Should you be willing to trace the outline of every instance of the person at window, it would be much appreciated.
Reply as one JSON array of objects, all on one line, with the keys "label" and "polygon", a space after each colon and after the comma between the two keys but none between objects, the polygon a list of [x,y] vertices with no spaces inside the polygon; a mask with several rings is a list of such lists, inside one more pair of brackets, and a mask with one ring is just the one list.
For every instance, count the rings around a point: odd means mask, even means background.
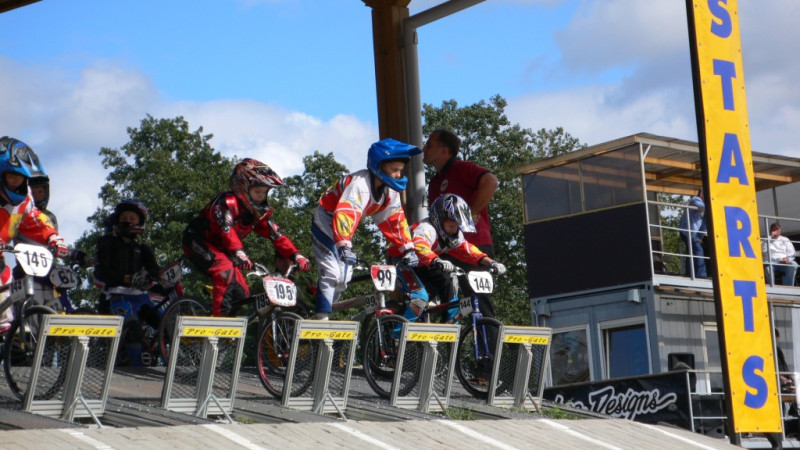
[{"label": "person at window", "polygon": [[[701,188],[695,196],[691,197],[688,204],[689,207],[684,210],[679,222],[680,233],[687,250],[691,252],[694,269],[694,277],[699,278],[707,278],[707,272],[702,241],[706,234],[706,224],[704,216],[705,212],[704,194]],[[685,275],[692,278],[692,266],[687,259],[685,266]]]},{"label": "person at window", "polygon": [[274,209],[268,204],[268,193],[272,188],[285,186],[285,182],[267,165],[252,158],[245,158],[234,166],[230,179],[230,191],[221,193],[210,202],[199,215],[188,224],[183,234],[182,247],[187,258],[197,269],[210,276],[213,285],[212,298],[212,316],[226,316],[231,313],[232,301],[249,297],[249,287],[241,270],[253,269],[253,263],[245,252],[242,240],[253,231],[270,240],[277,253],[283,258],[296,262],[300,271],[310,270],[310,261],[301,254],[289,237],[283,234],[277,224],[271,219]]},{"label": "person at window", "polygon": [[[431,178],[428,188],[428,203],[431,204],[443,194],[450,193],[458,195],[468,203],[476,229],[475,233],[464,233],[464,238],[492,259],[496,255],[491,234],[491,228],[488,211],[488,205],[496,192],[499,184],[497,177],[489,170],[472,162],[463,160],[458,157],[461,146],[461,139],[449,130],[437,129],[431,133],[423,149],[423,162],[436,170],[436,174]],[[481,313],[487,317],[496,317],[490,295],[482,294],[478,296]],[[442,259],[447,259],[465,270],[475,269],[445,254]]]},{"label": "person at window", "polygon": [[786,237],[781,234],[781,226],[777,222],[770,225],[769,237],[762,244],[762,249],[767,265],[766,269],[770,284],[775,284],[775,272],[781,273],[783,277],[782,282],[783,285],[794,286],[796,273],[798,268],[798,264],[795,260],[795,249],[791,241]]}]

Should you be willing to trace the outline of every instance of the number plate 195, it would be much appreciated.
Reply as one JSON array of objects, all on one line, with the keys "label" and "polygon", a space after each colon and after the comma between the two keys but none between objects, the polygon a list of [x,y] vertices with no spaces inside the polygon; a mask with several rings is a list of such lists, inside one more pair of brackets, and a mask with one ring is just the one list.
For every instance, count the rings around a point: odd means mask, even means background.
[{"label": "number plate 195", "polygon": [[296,286],[290,281],[284,278],[270,277],[265,277],[263,280],[265,291],[271,303],[281,306],[288,307],[294,306],[296,303]]}]

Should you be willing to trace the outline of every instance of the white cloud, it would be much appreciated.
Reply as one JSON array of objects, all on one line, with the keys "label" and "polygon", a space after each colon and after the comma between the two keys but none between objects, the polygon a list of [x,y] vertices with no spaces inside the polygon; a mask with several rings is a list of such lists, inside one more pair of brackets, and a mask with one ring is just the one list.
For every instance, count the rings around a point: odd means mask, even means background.
[{"label": "white cloud", "polygon": [[366,151],[378,135],[377,127],[346,115],[338,115],[326,121],[302,113],[248,100],[220,100],[202,103],[184,102],[166,104],[148,78],[139,71],[105,62],[84,69],[72,76],[46,66],[27,66],[0,57],[0,98],[7,99],[0,108],[0,120],[4,125],[2,132],[25,141],[38,153],[51,179],[52,190],[49,208],[58,216],[60,232],[71,243],[87,228],[86,219],[101,205],[97,196],[107,174],[98,153],[101,147],[118,148],[128,142],[127,127],[137,127],[147,113],[159,118],[185,117],[193,131],[203,125],[204,132],[213,134],[212,146],[225,156],[254,157],[272,166],[283,177],[302,173],[302,157],[318,150],[324,153],[333,152],[338,160],[354,170],[365,166]]},{"label": "white cloud", "polygon": [[205,103],[180,102],[166,107],[162,116],[169,117],[183,115],[193,128],[202,125],[205,132],[214,134],[211,145],[226,157],[253,157],[269,165],[283,177],[299,174],[303,169],[302,158],[318,150],[324,154],[333,152],[338,161],[355,170],[365,167],[367,149],[378,137],[377,127],[347,115],[337,115],[327,122],[297,111],[290,111],[273,105],[246,100],[219,100]]},{"label": "white cloud", "polygon": [[158,97],[152,84],[140,73],[115,66],[107,61],[82,70],[76,74],[69,74],[49,66],[26,66],[0,57],[0,97],[8,99],[0,109],[0,120],[4,125],[3,133],[25,141],[36,151],[50,177],[52,186],[49,207],[58,217],[61,234],[71,243],[87,228],[86,219],[100,204],[97,196],[106,174],[98,154],[102,146],[116,147],[127,141],[126,127],[135,125]]},{"label": "white cloud", "polygon": [[[636,0],[607,0],[584,3],[565,29],[555,32],[555,40],[561,55],[558,65],[544,69],[579,86],[560,91],[538,93],[509,98],[508,117],[531,129],[561,127],[589,145],[641,131],[696,140],[696,132],[685,4],[676,2],[643,2]],[[800,131],[796,125],[800,116],[800,91],[794,86],[800,77],[800,61],[793,57],[800,33],[793,21],[800,13],[800,3],[790,0],[778,0],[766,3],[740,2],[740,20],[752,148],[758,151],[796,156]],[[610,82],[609,73],[627,74]]]},{"label": "white cloud", "polygon": [[656,92],[641,96],[632,101],[621,104],[613,100],[616,85],[597,85],[588,87],[525,96],[511,99],[506,110],[508,116],[511,121],[533,129],[545,128],[552,129],[561,126],[573,136],[590,145],[599,143],[640,132],[646,132],[675,137],[693,136],[695,132],[694,118],[683,115],[667,115],[664,106],[670,102],[670,96]]}]

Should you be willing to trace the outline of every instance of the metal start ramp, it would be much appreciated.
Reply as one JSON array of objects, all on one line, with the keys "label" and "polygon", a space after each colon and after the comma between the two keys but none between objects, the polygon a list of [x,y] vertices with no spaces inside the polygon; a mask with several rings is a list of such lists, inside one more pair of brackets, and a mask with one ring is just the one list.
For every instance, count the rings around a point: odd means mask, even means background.
[{"label": "metal start ramp", "polygon": [[[84,417],[92,417],[97,424],[105,409],[111,375],[122,326],[122,316],[44,315],[42,319],[38,342],[35,347],[27,389],[22,410],[67,420]],[[9,371],[14,371],[22,378],[26,368],[13,363],[24,361],[11,355],[6,362]],[[24,339],[19,343],[19,351],[23,351],[26,344]]]},{"label": "metal start ramp", "polygon": [[191,414],[201,417],[209,415],[225,415],[230,422],[238,377],[243,351],[247,322],[246,318],[192,317],[180,316],[176,322],[163,390],[161,408]]}]

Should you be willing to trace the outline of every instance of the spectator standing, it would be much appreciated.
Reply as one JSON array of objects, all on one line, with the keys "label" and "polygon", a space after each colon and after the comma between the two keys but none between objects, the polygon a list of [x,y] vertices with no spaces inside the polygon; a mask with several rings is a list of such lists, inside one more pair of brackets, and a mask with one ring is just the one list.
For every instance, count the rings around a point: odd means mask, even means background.
[{"label": "spectator standing", "polygon": [[[474,233],[464,233],[464,238],[493,260],[495,254],[487,206],[493,197],[498,187],[498,179],[491,171],[472,162],[463,160],[458,157],[461,145],[461,139],[449,130],[437,129],[431,133],[423,149],[423,162],[433,167],[436,171],[428,186],[428,205],[444,194],[455,194],[464,199],[469,205],[476,230]],[[494,308],[489,295],[479,295],[479,304],[482,314],[488,317],[495,317]],[[467,270],[475,269],[455,259],[449,259],[455,264]],[[442,255],[447,259],[450,255]]]},{"label": "spectator standing", "polygon": [[[685,209],[679,221],[680,232],[688,253],[691,249],[691,260],[694,266],[694,277],[699,278],[707,278],[707,272],[702,241],[706,234],[704,194],[701,188],[695,196],[691,197],[688,204],[689,208]],[[685,275],[692,277],[691,266],[688,260],[685,266]]]}]

